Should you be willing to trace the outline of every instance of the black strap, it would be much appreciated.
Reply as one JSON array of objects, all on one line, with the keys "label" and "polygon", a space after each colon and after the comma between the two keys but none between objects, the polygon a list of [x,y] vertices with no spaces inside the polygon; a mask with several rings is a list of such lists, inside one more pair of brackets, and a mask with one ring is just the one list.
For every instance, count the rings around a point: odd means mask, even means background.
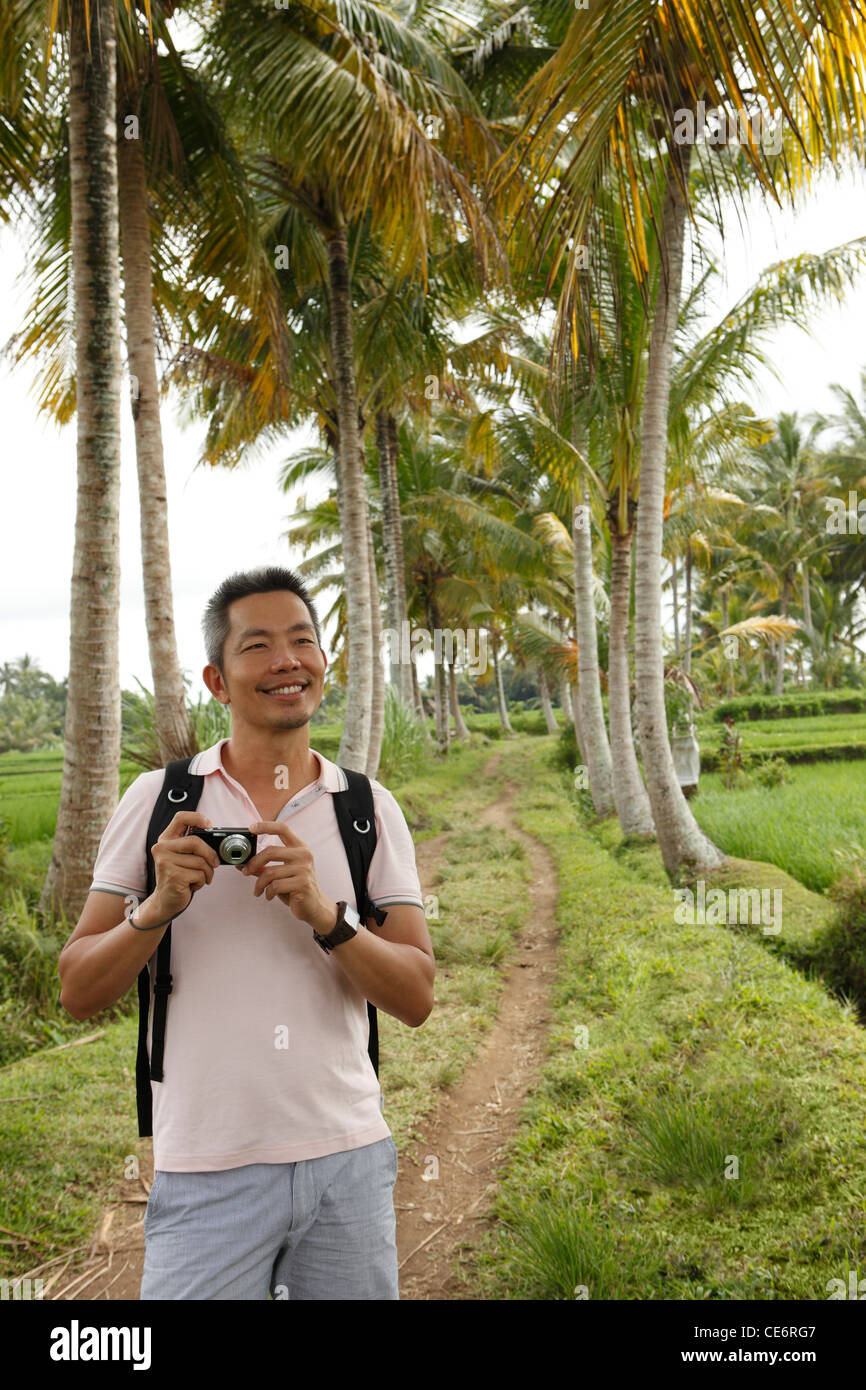
[{"label": "black strap", "polygon": [[[366,886],[367,875],[376,845],[376,826],[372,790],[369,779],[363,774],[343,767],[348,783],[347,789],[333,795],[335,812],[349,863],[358,911],[363,922],[371,915],[380,926],[387,915],[386,910],[374,907],[368,897]],[[367,1001],[369,1027],[368,1050],[377,1077],[379,1060],[377,1010]]]},{"label": "black strap", "polygon": [[[138,1049],[136,1063],[136,1082],[139,1134],[143,1137],[152,1135],[152,1100],[151,1081],[163,1081],[163,1061],[168,994],[173,990],[170,966],[172,928],[169,924],[157,948],[153,989],[154,1005],[151,1054],[148,1058],[147,1037],[151,990],[150,965],[145,965],[138,977],[139,1019]],[[155,866],[151,851],[153,846],[179,810],[195,810],[203,788],[204,777],[190,774],[189,768],[192,758],[171,761],[166,767],[163,784],[152,813],[146,836],[146,897],[154,891],[156,884]]]}]

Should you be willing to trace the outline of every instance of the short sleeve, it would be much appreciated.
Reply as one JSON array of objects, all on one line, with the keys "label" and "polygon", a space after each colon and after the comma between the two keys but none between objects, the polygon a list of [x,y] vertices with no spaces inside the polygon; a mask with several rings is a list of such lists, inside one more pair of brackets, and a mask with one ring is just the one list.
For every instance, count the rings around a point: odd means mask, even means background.
[{"label": "short sleeve", "polygon": [[377,842],[367,877],[367,891],[372,902],[377,906],[386,907],[390,904],[409,903],[424,909],[424,902],[416,866],[414,842],[404,815],[393,794],[376,781],[371,779],[377,834]]},{"label": "short sleeve", "polygon": [[148,825],[163,782],[164,772],[159,769],[138,776],[124,793],[102,836],[95,862],[90,890],[143,897],[146,890],[146,838]]}]

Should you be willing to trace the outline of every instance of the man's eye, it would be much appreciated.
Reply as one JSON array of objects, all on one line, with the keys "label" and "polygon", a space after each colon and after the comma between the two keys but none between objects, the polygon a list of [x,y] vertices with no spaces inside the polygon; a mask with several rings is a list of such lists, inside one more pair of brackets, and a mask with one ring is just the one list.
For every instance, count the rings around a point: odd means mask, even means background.
[{"label": "man's eye", "polygon": [[251,645],[244,649],[246,651],[254,649],[256,647],[260,647],[264,645],[263,643],[256,643]]}]

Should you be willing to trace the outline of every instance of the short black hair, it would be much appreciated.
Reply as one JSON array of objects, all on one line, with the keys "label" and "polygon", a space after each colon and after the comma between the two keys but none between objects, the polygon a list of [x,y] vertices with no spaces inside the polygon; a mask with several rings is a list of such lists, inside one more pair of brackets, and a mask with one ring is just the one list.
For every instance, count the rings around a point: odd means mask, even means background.
[{"label": "short black hair", "polygon": [[222,672],[223,649],[230,630],[228,610],[232,602],[256,594],[284,590],[292,592],[304,602],[312,620],[318,645],[322,647],[321,635],[318,617],[309,592],[298,574],[293,571],[279,567],[271,566],[233,574],[222,583],[209,600],[202,619],[204,642],[208,663],[214,665]]}]

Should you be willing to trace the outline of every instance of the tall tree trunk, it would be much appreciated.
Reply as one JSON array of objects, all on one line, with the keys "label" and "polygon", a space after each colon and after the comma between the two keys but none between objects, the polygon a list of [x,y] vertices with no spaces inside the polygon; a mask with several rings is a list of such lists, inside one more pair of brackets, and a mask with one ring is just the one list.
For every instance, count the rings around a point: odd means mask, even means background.
[{"label": "tall tree trunk", "polygon": [[345,224],[341,218],[327,238],[330,298],[330,329],[339,436],[339,479],[347,618],[348,652],[347,696],[345,720],[337,762],[356,771],[364,771],[369,753],[373,692],[373,663],[376,657],[372,642],[372,610],[367,542],[368,509],[359,430],[359,411],[355,373],[349,267]]},{"label": "tall tree trunk", "polygon": [[804,625],[807,631],[813,663],[817,652],[816,636],[813,624],[811,604],[810,571],[808,561],[804,560],[801,563]]},{"label": "tall tree trunk", "polygon": [[[437,751],[441,754],[447,754],[450,742],[448,703],[444,665],[444,658],[436,659],[434,648],[434,675],[433,679],[436,740]],[[435,603],[431,598],[427,605],[428,629],[435,642],[435,633],[442,630],[441,616]]]},{"label": "tall tree trunk", "polygon": [[77,496],[70,615],[70,652],[61,795],[52,856],[40,899],[42,911],[60,910],[71,921],[79,915],[88,892],[99,839],[117,804],[121,730],[118,639],[119,615],[119,514],[121,373],[118,205],[116,150],[116,45],[114,0],[90,0],[88,36],[83,2],[70,5],[69,147],[77,405]]},{"label": "tall tree trunk", "polygon": [[583,748],[587,763],[591,795],[596,814],[600,817],[612,815],[615,809],[610,751],[601,695],[593,585],[591,516],[584,490],[582,501],[575,506],[573,514],[573,535],[575,602],[579,678],[578,691],[580,726],[585,737]]},{"label": "tall tree trunk", "polygon": [[368,523],[368,551],[370,570],[370,586],[372,598],[373,648],[375,655],[373,663],[373,695],[369,751],[366,769],[366,776],[376,778],[380,761],[385,719],[385,676],[383,656],[382,625],[378,578],[373,540]]},{"label": "tall tree trunk", "polygon": [[[723,585],[720,592],[722,630],[725,631],[729,625],[729,603],[727,586]],[[732,697],[734,693],[733,658],[726,659],[725,677],[726,693],[728,697]]]},{"label": "tall tree trunk", "polygon": [[692,597],[693,563],[690,545],[687,542],[685,560],[685,603],[684,626],[684,647],[682,663],[682,668],[687,674],[691,674],[692,644]]},{"label": "tall tree trunk", "polygon": [[146,622],[154,695],[155,721],[161,757],[165,763],[191,755],[199,749],[187,707],[186,694],[178,656],[174,621],[165,471],[160,417],[153,320],[152,259],[146,167],[140,138],[128,138],[123,117],[139,114],[140,93],[121,94],[118,105],[118,182],[125,313],[138,477],[142,564]]},{"label": "tall tree trunk", "polygon": [[[786,652],[786,640],[783,634],[778,640],[776,650],[776,669],[774,693],[779,696],[783,693]],[[790,569],[786,568],[783,579],[781,598],[781,615],[787,618],[790,586]]]},{"label": "tall tree trunk", "polygon": [[497,636],[494,632],[492,646],[493,660],[496,685],[498,710],[502,727],[510,734],[514,732],[509,716],[505,694],[501,666],[499,659],[499,642]]},{"label": "tall tree trunk", "polygon": [[[666,870],[672,877],[685,865],[709,870],[722,864],[725,858],[699,828],[680,788],[672,758],[666,724],[661,617],[661,559],[671,366],[681,289],[685,233],[686,203],[673,166],[669,164],[661,233],[662,262],[651,334],[642,417],[640,486],[635,549],[635,684],[641,751],[655,827]],[[669,161],[681,153],[683,181],[687,180],[690,150],[688,144],[670,152]]]},{"label": "tall tree trunk", "polygon": [[413,702],[411,672],[403,659],[402,642],[404,622],[408,622],[406,602],[402,529],[397,473],[397,442],[396,423],[383,409],[376,416],[376,432],[382,505],[383,543],[385,572],[386,624],[396,635],[396,648],[390,664],[390,681],[395,691],[410,707]]},{"label": "tall tree trunk", "polygon": [[552,707],[551,694],[549,681],[543,668],[539,668],[539,685],[541,702],[548,734],[554,734],[559,732],[559,726]]},{"label": "tall tree trunk", "polygon": [[413,695],[413,706],[421,725],[425,742],[431,746],[433,742],[428,725],[427,719],[428,717],[424,705],[419,682],[416,663],[414,659],[410,662],[410,672]]},{"label": "tall tree trunk", "polygon": [[628,647],[632,532],[619,534],[615,514],[610,527],[612,547],[611,568],[609,654],[609,715],[614,798],[620,825],[625,836],[646,839],[653,838],[654,830],[650,801],[642,780],[634,745],[631,711],[629,659]]},{"label": "tall tree trunk", "polygon": [[454,718],[456,734],[459,741],[463,742],[468,740],[470,736],[468,728],[463,717],[458,695],[455,666],[452,661],[448,667],[451,710]]},{"label": "tall tree trunk", "polygon": [[679,665],[681,657],[680,642],[679,619],[678,586],[678,572],[676,554],[671,557],[671,579],[672,607],[674,638],[674,664]]}]

